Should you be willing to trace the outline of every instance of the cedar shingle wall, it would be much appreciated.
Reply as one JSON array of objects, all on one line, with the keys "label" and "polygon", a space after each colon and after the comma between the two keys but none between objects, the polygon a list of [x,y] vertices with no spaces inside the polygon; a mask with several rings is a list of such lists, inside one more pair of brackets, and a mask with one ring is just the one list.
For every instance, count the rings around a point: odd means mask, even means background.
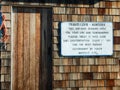
[{"label": "cedar shingle wall", "polygon": [[[120,90],[120,69],[119,71],[120,65],[120,16],[120,2],[119,0],[113,1],[115,0],[105,0],[90,5],[86,4],[71,4],[67,5],[61,4],[54,5],[56,4],[50,4],[53,5],[53,18],[52,25],[53,23],[52,35],[53,45],[52,43],[53,51],[53,90]],[[63,22],[61,21],[77,21],[84,22],[82,21],[95,22],[113,22],[114,36],[114,52],[113,56],[107,57],[80,57],[74,58],[62,57],[59,55],[60,45],[59,40],[60,36],[59,31],[59,22]],[[10,49],[6,52],[1,52],[1,82],[0,80],[1,85],[1,89],[9,89],[10,87],[10,52],[8,52]],[[10,24],[10,11],[9,7],[5,6],[3,6],[2,10],[6,15],[8,19],[7,20],[7,25],[9,30],[11,29]],[[45,4],[42,5],[45,6]],[[97,0],[92,0],[95,1]]]},{"label": "cedar shingle wall", "polygon": [[[0,71],[0,90],[10,90],[10,86],[11,78],[10,73],[11,75],[11,57],[10,48],[11,50],[10,45],[10,38],[9,36],[9,41],[7,43],[7,50],[3,51],[4,50],[0,51],[0,68],[1,66]],[[2,6],[1,11],[4,12],[2,13],[6,15],[6,23],[7,29],[10,31],[7,33],[10,33],[11,29],[11,15],[10,14],[11,10],[9,6]]]},{"label": "cedar shingle wall", "polygon": [[[119,68],[120,50],[120,16],[119,18],[120,12],[120,5],[119,7],[120,1],[114,1],[116,2],[110,1],[101,1],[91,5],[83,4],[73,5],[59,6],[53,7],[53,87],[54,89],[52,90],[119,90],[120,88],[120,72]],[[73,58],[63,57],[59,56],[60,45],[59,40],[60,36],[59,31],[59,22],[63,22],[66,21],[77,21],[84,22],[82,21],[93,22],[113,22],[114,36],[114,55],[109,57],[79,57]]]}]

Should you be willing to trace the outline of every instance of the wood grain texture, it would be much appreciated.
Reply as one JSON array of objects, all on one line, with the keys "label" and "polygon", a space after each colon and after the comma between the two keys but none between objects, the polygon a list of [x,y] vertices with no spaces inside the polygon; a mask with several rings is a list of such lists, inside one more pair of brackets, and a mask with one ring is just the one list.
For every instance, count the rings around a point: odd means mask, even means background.
[{"label": "wood grain texture", "polygon": [[120,37],[114,37],[114,44],[120,44]]},{"label": "wood grain texture", "polygon": [[[40,53],[40,21],[40,17],[38,13],[37,17],[38,16],[36,19],[35,10],[36,9],[32,9],[31,12],[29,8],[22,9],[24,8],[19,8],[17,13],[14,13],[16,17],[15,18],[14,20],[17,20],[17,22],[14,22],[14,25],[20,28],[13,28],[17,31],[14,31],[14,43],[16,43],[15,47],[14,45],[15,51],[13,51],[17,53],[14,53],[14,59],[15,67],[14,65],[15,71],[13,71],[15,74],[15,78],[14,76],[15,81],[13,87],[16,90],[38,90],[39,86],[39,65],[40,65],[38,61],[39,61]],[[35,43],[38,43],[38,45],[36,44],[38,49],[35,49]],[[37,26],[35,24],[37,19]],[[35,56],[36,54],[37,52],[37,56]],[[39,34],[36,36],[34,35]],[[37,67],[37,72],[36,70]],[[37,63],[36,61],[37,59]],[[37,83],[36,81],[37,79]],[[37,31],[36,29],[37,28]],[[38,51],[35,51],[36,50]]]},{"label": "wood grain texture", "polygon": [[[50,21],[50,20],[47,15],[48,14],[49,14],[45,8],[46,12],[42,15],[44,15],[42,19],[41,18],[41,9],[37,8],[15,8],[16,11],[14,13],[14,25],[16,25],[16,27],[14,27],[14,30],[17,30],[12,34],[15,34],[13,40],[14,41],[13,44],[15,43],[14,49],[15,49],[13,53],[14,59],[13,57],[14,66],[15,70],[11,73],[14,73],[13,81],[14,80],[13,86],[13,90],[46,90],[51,87],[51,83],[49,85],[50,80],[48,75],[50,74],[51,76],[53,75],[49,73],[53,72],[51,70],[51,68],[53,66],[49,66],[53,63],[49,62],[46,60],[51,60],[51,41],[50,35],[51,37],[51,29],[46,26],[51,26],[51,24],[47,22]],[[41,20],[45,21],[46,19],[46,24],[45,22],[41,28],[41,21]],[[41,34],[41,29],[44,26],[42,33]],[[43,53],[40,52],[43,50]],[[40,43],[44,42],[43,43],[43,44]],[[41,63],[42,61],[42,65]],[[44,39],[41,39],[42,38]],[[42,45],[44,46],[41,46]]]},{"label": "wood grain texture", "polygon": [[[17,68],[18,70],[17,63],[18,65],[17,59],[17,55],[13,54],[13,62],[12,60],[13,64],[13,68],[12,66],[13,72],[12,76],[13,74],[13,78],[12,82],[13,80],[12,86],[13,90],[17,90],[17,83],[18,85],[17,77],[18,73]],[[13,24],[14,22],[13,27],[14,27],[13,32],[13,44],[14,42],[13,47],[13,52],[16,53],[17,53],[17,37],[16,39],[17,35],[17,19],[14,19]],[[14,10],[16,13],[13,14],[13,17],[17,18],[17,13],[17,9],[14,9]]]},{"label": "wood grain texture", "polygon": [[24,44],[24,78],[23,78],[25,82],[24,83],[24,89],[29,90],[30,88],[30,82],[29,84],[30,80],[29,81],[30,77],[30,68],[29,70],[30,64],[30,60],[29,62],[30,58],[30,54],[29,56],[30,48],[30,33],[29,28],[30,30],[30,24],[29,26],[30,20],[29,21],[30,17],[29,13],[26,13],[30,10],[26,8],[24,10],[24,27],[23,25],[24,33],[24,42],[23,40]]},{"label": "wood grain texture", "polygon": [[35,54],[36,52],[35,59],[35,66],[37,67],[35,71],[35,76],[36,74],[35,80],[36,84],[35,85],[36,90],[41,90],[39,89],[40,85],[40,76],[41,78],[40,74],[41,76],[40,71],[40,67],[41,55],[41,51],[40,53],[41,49],[41,14],[39,13],[40,11],[41,10],[37,9],[36,16],[36,21],[35,19],[36,23],[36,31],[35,32],[36,36],[35,39],[36,37],[35,42]]},{"label": "wood grain texture", "polygon": [[[24,74],[23,71],[24,73],[23,69],[24,71],[23,64],[24,66],[23,55],[23,13],[19,13],[18,11],[18,15],[17,18],[18,16],[18,21],[17,26],[20,28],[17,28],[17,35],[18,33],[17,38],[18,36],[17,41],[17,45],[18,43],[17,47],[18,45],[17,52],[18,60],[17,58],[18,64],[18,90],[22,90],[23,88],[23,82],[24,84],[23,75]],[[21,11],[24,9],[20,9]],[[19,9],[18,10],[19,12]]]},{"label": "wood grain texture", "polygon": [[30,12],[30,90],[35,90],[35,67],[36,69],[35,64],[35,23],[36,25],[35,20],[35,9],[31,9]]}]

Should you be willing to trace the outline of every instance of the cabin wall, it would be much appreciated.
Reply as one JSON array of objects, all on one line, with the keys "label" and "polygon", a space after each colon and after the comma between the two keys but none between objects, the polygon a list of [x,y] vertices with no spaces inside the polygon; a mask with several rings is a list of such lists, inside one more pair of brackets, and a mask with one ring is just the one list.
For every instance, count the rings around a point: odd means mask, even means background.
[{"label": "cabin wall", "polygon": [[[83,4],[73,5],[59,6],[53,7],[53,53],[53,90],[119,90],[120,88],[120,72],[119,68],[120,68],[119,64],[120,54],[120,22],[120,16],[119,18],[120,12],[120,7],[119,5],[120,1],[100,1],[102,2],[98,2],[92,5]],[[74,21],[85,22],[83,21],[92,22],[111,22],[113,23],[114,39],[114,53],[112,56],[104,57],[105,56],[97,57],[61,57],[59,54],[60,49],[60,45],[59,38],[60,38],[59,29],[60,27],[58,26],[59,22],[63,22],[65,21]]]},{"label": "cabin wall", "polygon": [[[99,1],[93,4],[81,4],[83,3],[77,4],[57,4],[49,3],[43,4],[35,3],[31,3],[29,4],[33,6],[48,7],[52,7],[53,10],[52,15],[52,59],[53,65],[52,63],[53,73],[51,78],[53,78],[52,84],[53,82],[52,90],[120,90],[120,60],[120,15],[120,1],[106,0],[104,1]],[[83,21],[92,22],[112,22],[113,24],[114,38],[114,54],[111,56],[89,57],[64,57],[60,56],[59,51],[60,53],[60,41],[59,43],[60,36],[59,29],[60,31],[59,23],[66,21],[74,21],[85,22]],[[0,79],[1,86],[1,90],[5,89],[6,90],[10,89],[11,78],[10,74],[11,70],[10,68],[12,64],[11,63],[10,53],[11,49],[10,48],[10,44],[8,44],[9,49],[5,52],[1,52],[1,62],[0,60],[1,66],[1,81]],[[7,26],[10,32],[11,30],[11,19],[12,21],[11,14],[11,8],[9,8],[13,5],[23,5],[25,4],[17,3],[9,3],[12,5],[7,6],[8,2],[3,2],[2,11],[7,17]],[[95,1],[97,0],[92,0]]]}]

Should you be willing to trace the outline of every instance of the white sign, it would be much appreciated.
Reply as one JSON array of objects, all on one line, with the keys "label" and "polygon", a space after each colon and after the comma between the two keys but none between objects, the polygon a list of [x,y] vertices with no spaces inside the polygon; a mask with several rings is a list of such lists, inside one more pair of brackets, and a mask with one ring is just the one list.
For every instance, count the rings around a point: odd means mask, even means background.
[{"label": "white sign", "polygon": [[62,22],[61,25],[61,55],[64,56],[95,56],[112,55],[113,53],[113,27],[111,22]]}]

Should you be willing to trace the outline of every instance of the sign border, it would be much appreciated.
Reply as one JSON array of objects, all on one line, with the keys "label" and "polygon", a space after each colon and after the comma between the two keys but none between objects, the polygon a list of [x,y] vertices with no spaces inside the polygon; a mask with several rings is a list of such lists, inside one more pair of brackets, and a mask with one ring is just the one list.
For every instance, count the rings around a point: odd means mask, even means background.
[{"label": "sign border", "polygon": [[[66,22],[61,22],[59,23],[60,29],[60,40],[59,38],[60,42],[60,56],[67,57],[93,57],[106,56],[112,56],[114,52],[114,35],[113,31],[114,33],[113,28],[113,23],[112,22],[75,22],[77,23],[111,23],[112,25],[112,51],[111,55],[103,55],[105,54],[101,55],[103,54],[99,55],[63,55],[62,52],[62,24],[64,23],[68,23]],[[72,21],[74,22],[70,21],[71,23],[75,23],[74,21]]]}]

